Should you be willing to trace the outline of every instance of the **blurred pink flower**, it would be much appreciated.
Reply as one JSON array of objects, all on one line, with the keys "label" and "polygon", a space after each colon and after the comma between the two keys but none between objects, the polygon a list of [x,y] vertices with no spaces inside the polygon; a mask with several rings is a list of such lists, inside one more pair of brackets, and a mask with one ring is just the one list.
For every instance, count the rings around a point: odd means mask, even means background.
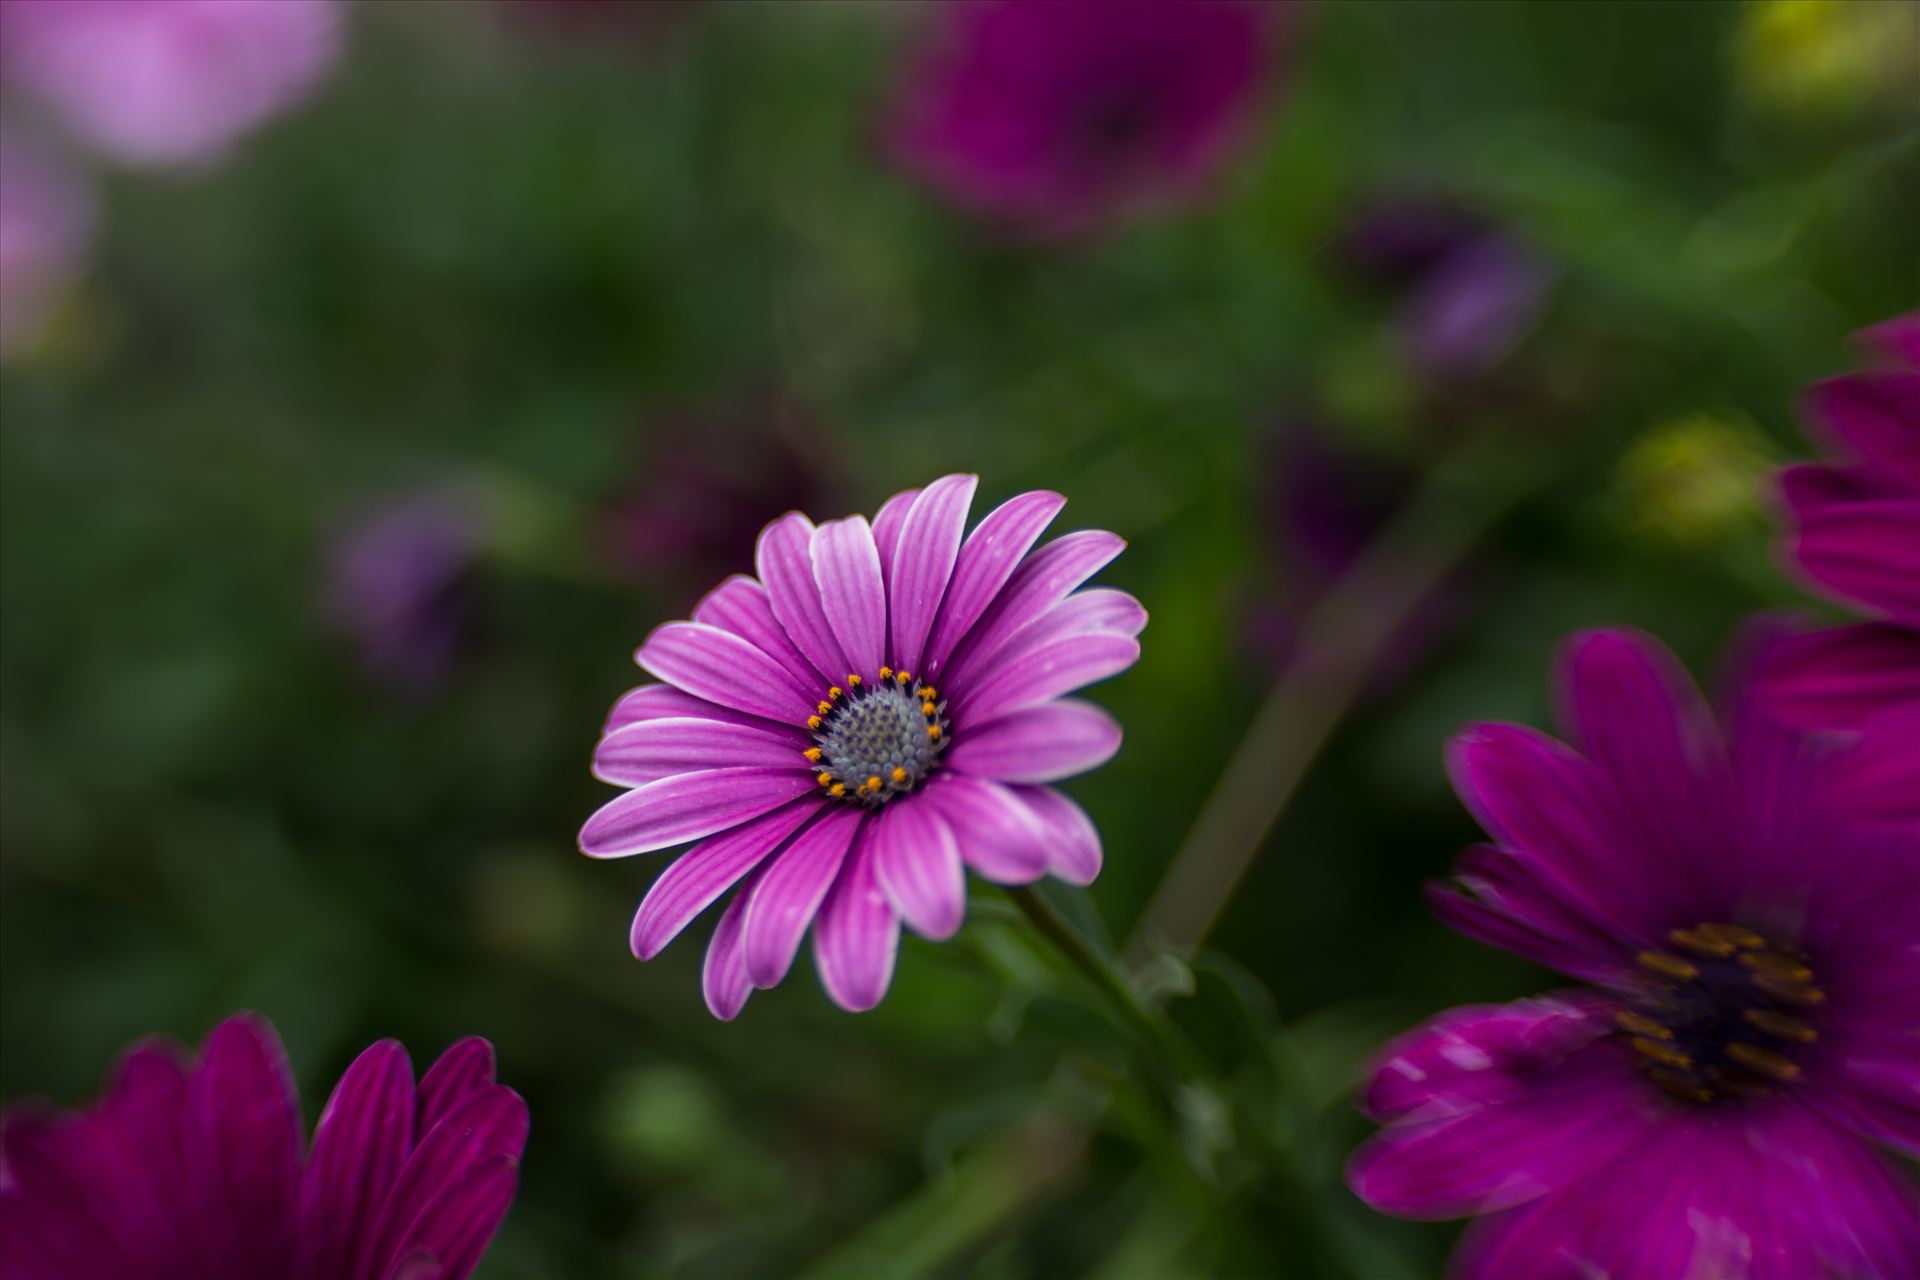
[{"label": "blurred pink flower", "polygon": [[946,5],[934,40],[912,61],[890,139],[899,164],[957,203],[1040,234],[1070,234],[1160,198],[1190,199],[1221,171],[1254,124],[1262,89],[1273,69],[1273,44],[1292,17],[1291,6],[1234,0],[984,0]]},{"label": "blurred pink flower", "polygon": [[0,0],[0,56],[8,85],[45,102],[73,134],[102,153],[131,165],[192,165],[212,161],[246,133],[312,91],[337,57],[342,9],[334,0]]},{"label": "blurred pink flower", "polygon": [[10,134],[0,133],[0,356],[34,342],[47,317],[82,264],[93,221],[93,201],[81,178],[45,153]]},{"label": "blurred pink flower", "polygon": [[705,596],[689,620],[657,627],[634,656],[660,682],[633,689],[615,704],[593,757],[596,777],[628,790],[596,811],[580,832],[580,848],[592,857],[624,857],[699,842],[663,872],[638,909],[629,938],[635,955],[648,960],[736,884],[709,944],[703,985],[710,1010],[724,1020],[736,1016],[753,990],[783,981],[809,928],[821,981],[834,1002],[854,1012],[878,1005],[890,985],[901,923],[934,940],[952,936],[965,915],[965,867],[993,882],[1025,885],[1050,873],[1073,884],[1091,883],[1102,865],[1100,836],[1085,812],[1051,784],[1102,765],[1120,748],[1121,727],[1096,705],[1063,695],[1128,669],[1138,657],[1146,611],[1123,591],[1078,588],[1125,546],[1107,531],[1074,531],[1028,553],[1066,501],[1046,490],[1018,494],[965,531],[978,477],[952,474],[890,498],[870,522],[858,515],[818,525],[794,511],[767,526],[758,541],[757,578],[734,575]]},{"label": "blurred pink flower", "polygon": [[436,489],[385,502],[357,518],[339,534],[327,552],[322,605],[327,620],[351,642],[367,672],[398,688],[420,693],[439,683],[469,631],[473,612],[469,583],[485,521],[474,500]]}]

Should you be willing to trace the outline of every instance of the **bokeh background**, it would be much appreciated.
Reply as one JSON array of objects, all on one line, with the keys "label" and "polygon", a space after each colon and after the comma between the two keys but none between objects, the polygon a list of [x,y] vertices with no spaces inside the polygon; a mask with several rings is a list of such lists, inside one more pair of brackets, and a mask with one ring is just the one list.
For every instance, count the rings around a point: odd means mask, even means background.
[{"label": "bokeh background", "polygon": [[[335,55],[306,91],[215,155],[157,167],[90,158],[4,73],[9,132],[85,174],[65,269],[13,328],[0,393],[0,1094],[87,1098],[116,1049],[155,1029],[193,1040],[237,1007],[268,1013],[289,1043],[309,1116],[361,1046],[392,1034],[422,1063],[463,1033],[487,1035],[534,1116],[520,1199],[481,1274],[495,1277],[1437,1275],[1455,1230],[1378,1219],[1343,1190],[1339,1166],[1366,1129],[1346,1091],[1370,1047],[1440,1006],[1520,996],[1553,980],[1432,923],[1419,888],[1478,834],[1447,788],[1440,745],[1469,719],[1546,720],[1553,646],[1582,625],[1644,625],[1702,673],[1749,610],[1813,607],[1775,566],[1764,475],[1808,447],[1793,409],[1797,389],[1852,362],[1846,336],[1920,297],[1920,27],[1910,4],[1784,0],[1747,4],[1320,3],[1280,14],[1250,124],[1204,190],[1069,230],[1006,227],[904,169],[886,140],[945,18],[931,5],[414,0],[342,7]],[[1106,833],[1106,872],[1062,908],[1118,946],[1131,934],[1265,696],[1372,533],[1412,511],[1398,546],[1438,577],[1384,649],[1190,965],[1145,946],[1146,977],[1208,1058],[1206,1078],[1172,1085],[990,890],[950,945],[905,944],[887,1003],[860,1017],[833,1009],[806,968],[724,1026],[700,1004],[696,934],[644,967],[626,953],[626,922],[663,856],[595,864],[573,851],[573,832],[609,792],[587,776],[588,753],[640,638],[749,560],[758,526],[791,506],[837,516],[953,469],[982,474],[982,506],[1035,486],[1072,499],[1059,527],[1114,528],[1132,547],[1105,575],[1153,612],[1139,667],[1095,693],[1128,728],[1121,756],[1071,788]]]}]

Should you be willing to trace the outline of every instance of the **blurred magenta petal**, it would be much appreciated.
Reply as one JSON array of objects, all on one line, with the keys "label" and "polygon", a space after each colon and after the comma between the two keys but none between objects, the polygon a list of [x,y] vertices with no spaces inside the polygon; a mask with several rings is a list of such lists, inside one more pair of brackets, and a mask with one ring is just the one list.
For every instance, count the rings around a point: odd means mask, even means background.
[{"label": "blurred magenta petal", "polygon": [[241,137],[310,94],[338,56],[344,12],[331,0],[9,0],[0,9],[0,39],[8,83],[50,105],[74,134],[99,151],[128,164],[162,166],[202,164],[217,158]]},{"label": "blurred magenta petal", "polygon": [[943,6],[928,44],[908,69],[890,135],[900,165],[953,202],[1043,236],[1075,233],[1153,202],[1194,199],[1219,175],[1251,130],[1262,89],[1273,75],[1274,43],[1292,18],[1289,8],[1231,0],[1137,0],[1117,5],[1090,0],[991,0]]},{"label": "blurred magenta petal", "polygon": [[[816,523],[796,511],[768,523],[755,546],[759,578],[731,576],[699,601],[694,620],[659,626],[635,656],[662,683],[627,691],[613,706],[594,756],[595,775],[627,789],[583,825],[579,847],[594,857],[616,857],[703,840],[662,873],[633,916],[630,949],[648,960],[737,884],[707,952],[702,985],[709,1008],[724,1021],[738,1015],[752,989],[782,982],[810,929],[821,980],[835,1003],[854,1011],[878,1003],[890,985],[901,922],[931,940],[950,938],[965,918],[965,868],[999,884],[1025,884],[1051,873],[1076,886],[1090,883],[1102,868],[1101,838],[1084,809],[1045,785],[1099,767],[1119,749],[1121,726],[1103,710],[1065,695],[1135,663],[1147,611],[1127,592],[1081,586],[1126,545],[1115,534],[1088,529],[1033,548],[1065,500],[1048,490],[1015,495],[966,530],[978,477],[958,473],[891,497],[870,523],[860,516]],[[937,678],[915,666],[945,666]]]},{"label": "blurred magenta petal", "polygon": [[[311,1153],[303,1155],[299,1114],[291,1077],[277,1037],[265,1019],[242,1013],[213,1029],[191,1067],[164,1042],[137,1046],[120,1061],[107,1095],[91,1110],[63,1117],[15,1109],[3,1123],[8,1176],[0,1182],[0,1252],[8,1276],[27,1280],[119,1276],[192,1276],[200,1280],[251,1280],[263,1276],[334,1280],[357,1275],[387,1277],[420,1265],[439,1280],[466,1280],[510,1206],[527,1132],[526,1106],[511,1090],[491,1083],[491,1048],[476,1039],[454,1046],[416,1090],[404,1048],[385,1040],[363,1052],[342,1077],[320,1118]],[[459,1100],[440,1116],[434,1097]]]},{"label": "blurred magenta petal", "polygon": [[321,604],[325,618],[353,647],[363,667],[376,679],[406,692],[421,694],[441,682],[472,637],[475,613],[471,577],[489,521],[478,503],[465,495],[442,488],[429,488],[375,505],[340,530],[326,550]]}]

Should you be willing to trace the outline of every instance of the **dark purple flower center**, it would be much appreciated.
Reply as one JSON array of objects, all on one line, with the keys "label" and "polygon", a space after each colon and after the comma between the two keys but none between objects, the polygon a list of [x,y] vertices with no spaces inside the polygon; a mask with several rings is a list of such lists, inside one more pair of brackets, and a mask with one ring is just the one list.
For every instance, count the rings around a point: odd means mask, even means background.
[{"label": "dark purple flower center", "polygon": [[829,796],[874,807],[915,789],[934,770],[950,739],[944,706],[935,689],[904,673],[881,667],[879,681],[869,686],[857,675],[848,675],[847,688],[833,687],[808,722],[816,745],[805,753],[818,770],[817,781]]},{"label": "dark purple flower center", "polygon": [[1632,1006],[1615,1014],[1616,1024],[1652,1081],[1670,1095],[1694,1103],[1761,1094],[1799,1077],[1798,1052],[1818,1037],[1806,1018],[1825,998],[1803,953],[1741,926],[1719,923],[1704,923],[1668,934],[1674,951],[1642,951],[1637,958],[1645,980]]}]

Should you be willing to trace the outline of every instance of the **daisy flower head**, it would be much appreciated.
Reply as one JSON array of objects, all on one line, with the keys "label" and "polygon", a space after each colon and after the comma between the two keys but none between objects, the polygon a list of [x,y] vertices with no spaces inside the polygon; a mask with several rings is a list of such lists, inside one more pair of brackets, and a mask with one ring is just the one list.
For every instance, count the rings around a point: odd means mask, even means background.
[{"label": "daisy flower head", "polygon": [[335,1086],[307,1149],[291,1072],[273,1026],[257,1015],[240,1013],[211,1030],[195,1058],[169,1039],[150,1039],[123,1055],[99,1103],[75,1114],[32,1103],[12,1108],[0,1126],[0,1274],[12,1280],[73,1280],[77,1277],[194,1277],[198,1280],[466,1280],[511,1206],[528,1129],[527,1107],[516,1092],[495,1082],[493,1047],[477,1037],[455,1043],[416,1083],[405,1048],[388,1039],[362,1051]]},{"label": "daisy flower head", "polygon": [[1045,490],[1016,495],[966,530],[978,477],[953,474],[892,497],[876,514],[815,523],[796,511],[769,524],[758,539],[755,577],[731,576],[700,601],[690,619],[656,628],[634,656],[658,682],[633,689],[615,704],[593,758],[596,777],[629,789],[593,814],[579,836],[583,853],[614,858],[699,842],[664,871],[641,903],[630,931],[633,954],[647,960],[731,888],[735,892],[712,934],[703,975],[707,1004],[720,1019],[736,1017],[753,988],[771,988],[785,977],[810,926],[819,977],[832,1000],[852,1012],[874,1007],[890,985],[901,923],[935,941],[952,936],[965,915],[965,868],[997,884],[1027,884],[1048,874],[1084,886],[1100,871],[1101,839],[1084,810],[1049,784],[1104,764],[1120,747],[1121,727],[1099,707],[1063,695],[1126,670],[1137,660],[1146,611],[1124,591],[1078,588],[1124,549],[1120,537],[1097,529],[1068,533],[1032,550],[1066,500]]},{"label": "daisy flower head", "polygon": [[1576,637],[1560,667],[1568,743],[1519,725],[1472,726],[1450,748],[1455,787],[1492,839],[1467,853],[1430,896],[1436,913],[1454,929],[1557,970],[1585,985],[1538,999],[1451,1010],[1389,1045],[1376,1060],[1362,1106],[1385,1127],[1353,1157],[1348,1182],[1375,1209],[1407,1218],[1475,1217],[1453,1264],[1459,1276],[1767,1277],[1920,1275],[1920,1210],[1911,1181],[1875,1148],[1920,1154],[1920,831],[1859,822],[1833,800],[1817,745],[1754,711],[1748,682],[1724,731],[1676,662],[1649,636],[1616,630]]}]

